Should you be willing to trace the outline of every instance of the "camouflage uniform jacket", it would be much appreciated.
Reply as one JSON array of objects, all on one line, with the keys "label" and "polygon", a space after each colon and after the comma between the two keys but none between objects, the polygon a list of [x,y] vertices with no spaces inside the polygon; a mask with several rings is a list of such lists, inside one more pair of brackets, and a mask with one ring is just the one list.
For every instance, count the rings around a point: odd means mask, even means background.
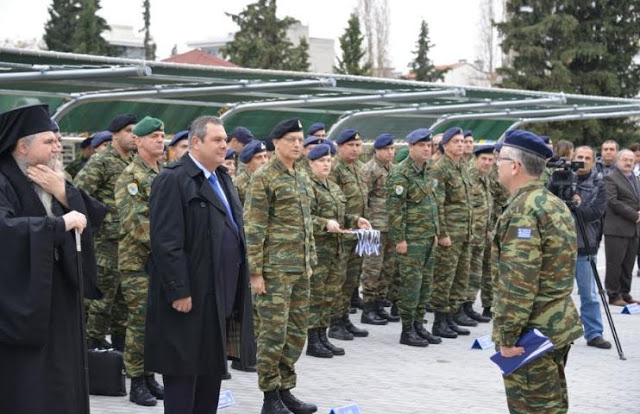
[{"label": "camouflage uniform jacket", "polygon": [[70,163],[69,163],[65,169],[66,172],[73,178],[77,175],[80,170],[85,166],[89,159],[85,159],[82,155],[78,157]]},{"label": "camouflage uniform jacket", "polygon": [[409,156],[397,165],[393,166],[386,183],[387,191],[387,204],[389,215],[389,234],[394,243],[410,240],[425,240],[439,234],[439,222],[437,206],[435,196],[435,187],[438,183],[429,174],[428,163],[421,168],[416,165],[413,159]]},{"label": "camouflage uniform jacket", "polygon": [[151,252],[150,245],[149,222],[149,199],[152,183],[158,173],[150,167],[146,163],[140,156],[136,155],[130,165],[125,169],[116,182],[115,189],[115,202],[120,215],[120,234],[121,238],[118,244],[118,266],[120,271],[139,272],[144,270],[148,257]]},{"label": "camouflage uniform jacket", "polygon": [[490,187],[493,200],[492,218],[491,227],[492,229],[495,225],[495,223],[502,212],[509,198],[509,192],[503,185],[499,183],[498,179],[497,168],[497,164],[494,163],[489,173]]},{"label": "camouflage uniform jacket", "polygon": [[368,194],[366,186],[362,176],[362,164],[359,160],[352,164],[345,163],[340,157],[336,157],[329,179],[337,184],[343,192],[347,200],[346,207],[346,214],[356,215],[359,217],[368,217]]},{"label": "camouflage uniform jacket", "polygon": [[471,186],[471,193],[470,198],[473,211],[472,233],[471,244],[477,246],[484,245],[487,240],[487,236],[489,231],[493,230],[492,212],[493,206],[493,198],[491,192],[491,184],[488,175],[477,170],[474,165],[469,171]]},{"label": "camouflage uniform jacket", "polygon": [[373,228],[384,232],[388,231],[389,214],[387,208],[387,194],[386,183],[391,166],[391,164],[385,165],[380,162],[375,156],[363,166],[362,173],[363,179],[368,190],[368,218]]},{"label": "camouflage uniform jacket", "polygon": [[237,173],[232,179],[237,191],[240,201],[243,206],[246,198],[246,191],[250,181],[251,176],[246,168]]},{"label": "camouflage uniform jacket", "polygon": [[521,187],[509,200],[506,209],[498,220],[492,253],[498,268],[497,278],[494,284],[493,315],[493,339],[497,346],[512,347],[526,329],[536,328],[549,337],[556,348],[564,347],[582,335],[581,322],[571,297],[573,287],[577,252],[577,244],[574,219],[565,204],[542,186],[538,179]]},{"label": "camouflage uniform jacket", "polygon": [[456,164],[449,155],[445,154],[432,165],[431,170],[433,177],[438,183],[435,189],[439,220],[440,238],[450,237],[452,241],[469,241],[471,233],[472,212],[470,201],[470,189],[471,185],[468,170],[468,163],[461,158]]},{"label": "camouflage uniform jacket", "polygon": [[292,173],[275,157],[253,173],[249,189],[246,196],[244,212],[245,231],[247,236],[247,249],[250,274],[264,274],[264,272],[281,272],[298,273],[309,272],[316,263],[316,256],[310,207],[310,200],[313,196],[309,176],[297,165]]}]

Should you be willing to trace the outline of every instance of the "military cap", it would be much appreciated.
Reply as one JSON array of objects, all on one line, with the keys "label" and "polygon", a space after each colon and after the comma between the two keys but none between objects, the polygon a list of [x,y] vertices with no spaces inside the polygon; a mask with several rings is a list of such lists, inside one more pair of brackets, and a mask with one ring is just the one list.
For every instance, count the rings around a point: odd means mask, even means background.
[{"label": "military cap", "polygon": [[537,156],[545,159],[551,157],[553,154],[552,150],[549,148],[539,136],[529,131],[523,130],[512,130],[507,133],[502,145],[517,148]]},{"label": "military cap", "polygon": [[549,144],[551,139],[550,136],[544,135],[543,135],[538,136],[542,139],[545,144]]},{"label": "military cap", "polygon": [[256,154],[260,153],[267,152],[267,148],[264,142],[255,140],[245,146],[241,152],[238,158],[242,163],[248,163]]},{"label": "military cap", "polygon": [[311,125],[307,131],[307,135],[312,135],[318,131],[320,130],[324,130],[325,129],[325,125],[322,123],[315,123]]},{"label": "military cap", "polygon": [[269,139],[279,139],[286,134],[292,132],[297,132],[303,130],[301,121],[297,118],[291,118],[279,122],[272,130],[269,135]]},{"label": "military cap", "polygon": [[312,161],[328,155],[333,155],[331,150],[331,146],[327,143],[323,143],[316,146],[312,149],[311,149],[307,155],[307,158]]},{"label": "military cap", "polygon": [[465,130],[463,133],[463,137],[465,138],[469,136],[472,136],[473,138],[473,134],[472,130]]},{"label": "military cap", "polygon": [[268,138],[263,141],[265,143],[267,150],[268,151],[272,152],[275,151],[275,147],[273,143],[272,139]]},{"label": "military cap", "polygon": [[164,123],[159,119],[148,116],[146,116],[141,120],[140,120],[132,131],[135,135],[139,137],[148,135],[156,131],[164,131]]},{"label": "military cap", "polygon": [[342,132],[341,132],[337,139],[335,141],[336,144],[341,145],[347,142],[354,140],[360,140],[360,136],[357,130],[353,129],[348,129]]},{"label": "military cap", "polygon": [[441,143],[442,147],[443,146],[456,135],[463,134],[463,130],[461,128],[457,127],[452,127],[445,131],[442,138]]},{"label": "military cap", "polygon": [[491,154],[495,149],[495,145],[489,144],[485,144],[487,145],[480,145],[474,148],[473,153],[476,157],[480,155],[481,154],[486,154],[484,153]]},{"label": "military cap", "polygon": [[51,131],[55,133],[55,132],[59,132],[60,130],[58,123],[52,118],[50,119],[51,123]]},{"label": "military cap", "polygon": [[325,144],[329,145],[331,150],[331,154],[334,155],[337,153],[337,145],[333,142],[327,139],[325,139],[321,142],[324,144]]},{"label": "military cap", "polygon": [[90,137],[85,139],[81,142],[80,147],[83,149],[88,147],[91,146],[92,141],[92,137]]},{"label": "military cap", "polygon": [[403,146],[396,151],[394,159],[395,162],[398,163],[406,159],[409,154],[409,148],[405,146]]},{"label": "military cap", "polygon": [[233,138],[236,138],[240,142],[246,145],[250,143],[254,138],[254,137],[250,130],[244,127],[240,126],[234,129],[227,137],[227,141],[229,141]]},{"label": "military cap", "polygon": [[22,106],[0,114],[0,154],[13,148],[19,139],[34,134],[47,131],[51,131],[51,121],[47,105],[43,104],[37,104],[39,105]]},{"label": "military cap", "polygon": [[409,133],[406,138],[406,142],[410,144],[414,144],[420,141],[431,141],[433,134],[431,130],[427,128],[419,128]]},{"label": "military cap", "polygon": [[136,124],[138,121],[136,116],[132,114],[122,114],[116,116],[110,123],[107,128],[107,130],[113,133],[121,130],[127,126],[132,124]]},{"label": "military cap", "polygon": [[309,145],[319,144],[323,143],[324,139],[320,137],[313,136],[308,136],[304,141],[303,143],[303,147],[307,147]]},{"label": "military cap", "polygon": [[235,155],[237,151],[235,149],[231,148],[227,150],[225,156],[225,160],[230,160],[234,159]]},{"label": "military cap", "polygon": [[111,132],[107,130],[108,131],[101,131],[93,135],[93,136],[91,140],[91,147],[96,148],[103,143],[107,141],[111,141],[112,139],[112,134]]},{"label": "military cap", "polygon": [[175,134],[172,140],[170,141],[169,146],[170,147],[174,146],[174,145],[180,141],[188,138],[188,135],[189,131],[187,130],[182,130]]},{"label": "military cap", "polygon": [[380,149],[393,145],[394,135],[386,133],[382,133],[384,134],[379,135],[374,142],[374,149]]}]

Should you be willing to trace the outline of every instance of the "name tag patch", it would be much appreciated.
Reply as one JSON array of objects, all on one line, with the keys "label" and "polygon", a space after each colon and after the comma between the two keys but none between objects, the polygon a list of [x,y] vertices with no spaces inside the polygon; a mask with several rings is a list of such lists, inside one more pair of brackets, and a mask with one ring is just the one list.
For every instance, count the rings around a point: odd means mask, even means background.
[{"label": "name tag patch", "polygon": [[517,238],[520,239],[531,239],[532,231],[532,229],[530,228],[518,228],[517,233]]}]

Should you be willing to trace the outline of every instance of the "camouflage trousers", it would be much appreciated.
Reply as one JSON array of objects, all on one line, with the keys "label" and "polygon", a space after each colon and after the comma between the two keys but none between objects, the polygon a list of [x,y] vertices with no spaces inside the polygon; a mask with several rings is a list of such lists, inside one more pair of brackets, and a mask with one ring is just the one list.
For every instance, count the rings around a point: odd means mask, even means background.
[{"label": "camouflage trousers", "polygon": [[321,249],[318,249],[318,261],[310,280],[309,319],[309,329],[322,327],[325,328],[329,326],[331,318],[336,318],[341,316],[339,297],[341,297],[342,287],[345,277],[345,259],[336,257],[335,255],[326,254],[322,253]]},{"label": "camouflage trousers", "polygon": [[91,301],[88,312],[87,323],[87,334],[89,338],[100,339],[109,333],[118,335],[125,335],[126,330],[127,312],[127,306],[120,287],[121,276],[117,266],[117,252],[109,257],[96,254],[98,263],[97,270],[97,285],[104,296],[100,299]]},{"label": "camouflage trousers", "polygon": [[492,267],[492,243],[489,239],[485,246],[484,253],[482,271],[482,276],[480,289],[481,291],[481,301],[482,307],[486,308],[490,308],[492,305],[493,276]]},{"label": "camouflage trousers", "polygon": [[447,247],[438,246],[435,264],[432,292],[429,303],[436,311],[448,313],[449,312],[455,312],[460,304],[466,300],[469,275],[470,246],[467,241],[453,240],[451,245]]},{"label": "camouflage trousers", "polygon": [[381,300],[387,297],[389,286],[392,282],[392,279],[395,272],[395,245],[389,236],[387,232],[381,232],[380,241],[380,255],[364,256],[362,266],[362,279],[363,297],[364,301],[369,303],[377,300]]},{"label": "camouflage trousers", "polygon": [[505,386],[508,407],[511,414],[527,414],[534,413],[559,414],[568,412],[568,397],[566,380],[564,372],[570,345],[551,351],[539,358],[521,367],[503,379]]},{"label": "camouflage trousers", "polygon": [[264,273],[266,292],[268,293],[255,296],[254,306],[259,320],[257,338],[257,367],[259,387],[261,391],[271,391],[279,389],[289,389],[295,387],[297,378],[294,366],[300,356],[307,337],[309,297],[309,279],[307,274],[287,273]]},{"label": "camouflage trousers", "polygon": [[431,286],[433,277],[435,245],[435,241],[433,237],[429,237],[426,244],[424,240],[417,242],[407,241],[408,245],[408,250],[406,254],[397,254],[396,259],[398,266],[400,280],[398,300],[398,308],[403,324],[411,323],[415,320],[421,321],[426,311],[425,303],[429,300]]},{"label": "camouflage trousers", "polygon": [[121,289],[128,307],[128,313],[125,346],[124,359],[125,368],[127,373],[130,377],[138,377],[144,374],[144,339],[146,316],[149,278],[145,272],[122,272]]},{"label": "camouflage trousers", "polygon": [[347,252],[346,257],[346,271],[345,280],[342,286],[342,295],[339,309],[340,311],[340,316],[344,316],[349,314],[350,306],[350,299],[354,289],[359,286],[359,280],[362,269],[363,258],[359,256],[355,253],[355,248],[357,244],[357,240],[345,240],[344,242],[345,248]]},{"label": "camouflage trousers", "polygon": [[475,243],[470,246],[470,256],[469,277],[466,301],[475,302],[479,290],[482,282],[485,244],[476,245]]}]

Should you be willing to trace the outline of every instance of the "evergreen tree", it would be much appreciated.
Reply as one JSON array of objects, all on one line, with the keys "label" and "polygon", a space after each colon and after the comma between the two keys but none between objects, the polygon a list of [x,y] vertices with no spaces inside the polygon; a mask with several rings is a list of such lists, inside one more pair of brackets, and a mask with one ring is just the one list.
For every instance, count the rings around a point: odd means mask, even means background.
[{"label": "evergreen tree", "polygon": [[290,16],[280,19],[276,16],[276,0],[259,0],[255,3],[250,4],[239,14],[226,14],[241,28],[234,36],[234,40],[227,44],[221,51],[230,61],[242,67],[268,69],[295,70],[302,70],[308,67],[308,44],[305,39],[297,48],[287,39],[287,29],[298,21]]},{"label": "evergreen tree", "polygon": [[150,31],[150,0],[144,0],[143,3],[144,34],[145,32],[144,38],[145,58],[148,60],[155,60],[156,56],[156,45],[151,36]]},{"label": "evergreen tree", "polygon": [[372,62],[368,62],[361,64],[366,52],[363,46],[364,36],[361,32],[359,19],[356,13],[352,13],[344,33],[339,39],[340,47],[342,51],[342,59],[338,58],[338,65],[333,67],[335,72],[341,74],[346,74],[367,76],[371,75]]},{"label": "evergreen tree", "polygon": [[[526,0],[508,0],[507,5],[507,21],[497,25],[503,36],[502,46],[504,53],[511,53],[512,67],[500,69],[503,78],[501,86],[512,88],[622,97],[635,97],[640,90],[640,68],[633,60],[640,50],[640,9],[637,1],[613,0],[605,2],[586,0],[542,0],[532,3]],[[598,145],[606,139],[615,138],[623,145],[638,138],[634,125],[627,120],[621,119],[598,120],[600,121],[554,123],[533,127],[556,140],[567,139],[579,144]]]},{"label": "evergreen tree", "polygon": [[50,17],[45,26],[44,40],[49,50],[65,52],[73,52],[73,44],[70,40],[72,39],[77,26],[77,18],[80,8],[77,0],[54,0],[48,9]]},{"label": "evergreen tree", "polygon": [[437,69],[428,57],[429,51],[435,44],[430,43],[428,26],[425,20],[422,19],[419,37],[416,44],[417,48],[413,53],[416,55],[415,59],[408,65],[412,70],[413,74],[415,74],[415,80],[431,82],[444,81],[444,75],[449,69]]}]

